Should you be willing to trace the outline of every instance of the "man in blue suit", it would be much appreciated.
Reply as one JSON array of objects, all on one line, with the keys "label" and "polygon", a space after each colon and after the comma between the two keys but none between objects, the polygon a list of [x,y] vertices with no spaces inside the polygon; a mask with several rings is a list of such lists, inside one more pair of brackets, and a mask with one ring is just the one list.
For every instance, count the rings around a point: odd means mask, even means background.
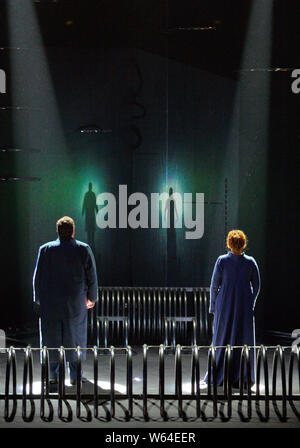
[{"label": "man in blue suit", "polygon": [[[40,307],[40,332],[41,346],[52,348],[63,346],[66,348],[87,347],[87,309],[93,308],[98,296],[98,287],[96,267],[94,256],[89,245],[74,239],[75,231],[75,225],[72,218],[65,216],[58,220],[56,224],[58,239],[47,243],[40,247],[33,278],[33,299]],[[77,373],[77,355],[75,350],[66,350],[66,359],[69,364],[70,380],[72,385],[76,385]],[[57,383],[59,367],[57,350],[49,350],[50,368],[50,383]],[[82,359],[86,359],[86,351],[82,350]]]}]

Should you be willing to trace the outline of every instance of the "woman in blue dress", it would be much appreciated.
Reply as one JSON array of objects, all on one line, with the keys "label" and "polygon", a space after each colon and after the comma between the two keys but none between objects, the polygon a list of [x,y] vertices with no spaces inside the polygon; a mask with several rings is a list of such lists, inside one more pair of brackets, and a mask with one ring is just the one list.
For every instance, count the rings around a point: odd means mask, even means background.
[{"label": "woman in blue dress", "polygon": [[[246,345],[251,346],[255,346],[255,332],[254,309],[256,301],[260,288],[260,276],[258,267],[254,258],[245,254],[244,251],[247,245],[247,239],[245,234],[240,230],[231,230],[227,237],[227,246],[230,250],[227,254],[219,257],[216,262],[211,280],[210,295],[210,307],[209,312],[214,315],[212,345],[215,346],[241,346]],[[231,375],[233,387],[239,387],[239,377],[241,349],[233,349],[232,354],[232,366]],[[218,387],[223,384],[224,376],[224,365],[225,349],[216,349],[216,379]],[[251,375],[251,383],[255,384],[255,349],[250,349]],[[206,374],[204,383],[208,383],[208,375]]]}]

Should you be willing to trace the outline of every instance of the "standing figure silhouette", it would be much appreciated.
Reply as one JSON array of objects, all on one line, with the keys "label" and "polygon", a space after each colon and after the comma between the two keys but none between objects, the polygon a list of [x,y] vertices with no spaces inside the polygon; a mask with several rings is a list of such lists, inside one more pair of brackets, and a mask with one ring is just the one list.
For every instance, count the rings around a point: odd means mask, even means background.
[{"label": "standing figure silhouette", "polygon": [[167,249],[166,260],[167,264],[166,269],[166,282],[167,286],[176,286],[178,281],[178,277],[179,273],[177,255],[177,251],[176,232],[175,223],[178,219],[178,214],[175,199],[173,195],[173,189],[171,186],[169,189],[169,196],[166,201],[164,212],[165,221],[167,222]]},{"label": "standing figure silhouette", "polygon": [[86,215],[85,216],[85,230],[87,233],[87,241],[90,246],[94,249],[94,241],[96,226],[96,213],[98,212],[98,208],[96,202],[96,196],[92,189],[93,187],[91,181],[89,184],[89,190],[85,194],[83,202],[82,211],[82,216]]}]

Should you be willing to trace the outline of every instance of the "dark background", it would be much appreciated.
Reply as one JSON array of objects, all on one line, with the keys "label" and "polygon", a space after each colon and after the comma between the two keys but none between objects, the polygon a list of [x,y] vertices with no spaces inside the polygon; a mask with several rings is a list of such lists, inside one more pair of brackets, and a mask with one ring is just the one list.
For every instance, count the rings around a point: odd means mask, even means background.
[{"label": "dark background", "polygon": [[[249,239],[248,253],[256,258],[262,273],[262,288],[256,311],[258,331],[263,336],[268,330],[288,332],[299,327],[300,311],[297,287],[297,243],[299,112],[300,95],[291,92],[291,70],[299,67],[299,2],[260,0],[273,6],[268,66],[259,56],[264,42],[247,35],[253,1],[238,1],[93,1],[23,2],[24,8],[15,0],[9,4],[2,0],[0,4],[1,68],[7,71],[7,93],[0,95],[1,178],[22,177],[24,181],[1,181],[1,232],[2,250],[0,302],[2,327],[25,327],[32,323],[31,282],[38,246],[55,238],[55,221],[64,214],[75,218],[78,239],[87,241],[81,210],[83,198],[90,181],[96,194],[107,191],[117,194],[119,184],[128,184],[128,194],[138,191],[146,193],[167,191],[171,185],[178,192],[205,193],[205,225],[203,239],[184,240],[184,229],[176,231],[177,272],[168,279],[166,230],[96,229],[95,250],[100,284],[114,286],[208,286],[214,263],[218,255],[225,252],[225,233],[232,228],[243,228]],[[255,71],[244,71],[243,53],[246,45],[253,45],[251,67]],[[82,126],[99,127],[103,132],[90,135],[79,133]],[[285,71],[259,70],[277,67],[289,69]],[[9,152],[6,148],[21,148],[20,152]],[[259,26],[267,26],[263,19]]]}]

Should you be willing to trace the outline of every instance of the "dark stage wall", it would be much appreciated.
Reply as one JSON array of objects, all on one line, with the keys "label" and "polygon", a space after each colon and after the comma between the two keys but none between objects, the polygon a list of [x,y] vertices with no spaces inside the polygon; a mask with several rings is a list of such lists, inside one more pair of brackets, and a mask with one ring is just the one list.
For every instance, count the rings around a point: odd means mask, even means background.
[{"label": "dark stage wall", "polygon": [[[224,240],[226,227],[237,227],[239,179],[237,86],[234,81],[147,53],[133,49],[111,50],[50,49],[48,53],[50,75],[41,54],[18,53],[18,67],[27,68],[11,75],[15,88],[13,98],[14,104],[25,104],[35,109],[2,113],[6,124],[2,139],[4,145],[13,144],[25,149],[36,149],[40,152],[2,154],[3,166],[8,170],[6,175],[39,177],[41,181],[1,183],[3,204],[2,211],[5,215],[3,232],[10,237],[3,239],[7,256],[6,269],[3,273],[1,300],[6,309],[4,320],[30,318],[31,282],[38,246],[55,238],[55,222],[61,215],[70,215],[75,219],[77,239],[87,241],[82,210],[83,198],[91,181],[94,193],[111,192],[118,196],[118,185],[127,184],[129,193],[142,192],[150,198],[150,193],[169,191],[170,186],[177,192],[204,193],[205,205],[205,222],[203,238],[196,240],[184,239],[185,229],[176,229],[173,252],[177,261],[171,269],[167,267],[169,258],[166,229],[97,229],[95,235],[95,251],[101,285],[175,286],[209,285],[214,263],[218,255],[225,252]],[[90,135],[80,133],[80,127],[94,125],[108,132]],[[225,220],[225,198],[228,203],[227,217]],[[10,305],[13,297],[18,311]],[[225,182],[227,178],[227,199],[225,196]]]},{"label": "dark stage wall", "polygon": [[[149,197],[151,192],[167,192],[170,186],[177,192],[205,193],[205,222],[203,238],[196,240],[185,240],[184,229],[176,229],[172,244],[173,265],[170,270],[170,248],[166,229],[96,229],[94,250],[96,255],[100,284],[115,286],[208,286],[214,263],[218,255],[225,252],[225,231],[235,227],[242,228],[249,237],[248,253],[256,258],[261,268],[263,286],[257,305],[257,325],[260,333],[270,330],[290,331],[298,327],[295,280],[287,281],[290,272],[289,263],[293,256],[291,244],[284,244],[294,230],[295,190],[289,178],[289,172],[295,173],[292,156],[284,164],[281,148],[288,135],[293,148],[297,141],[296,124],[288,121],[288,104],[295,108],[296,95],[286,98],[283,92],[288,79],[282,79],[270,91],[269,104],[275,104],[275,112],[270,115],[268,137],[263,133],[257,107],[261,92],[244,87],[262,80],[244,78],[241,83],[136,49],[48,49],[47,59],[41,52],[20,52],[12,57],[14,64],[4,54],[1,67],[7,71],[7,93],[0,95],[1,105],[27,106],[18,110],[1,110],[1,145],[24,148],[20,153],[1,153],[1,176],[37,177],[41,180],[21,182],[1,182],[1,236],[3,255],[0,298],[0,325],[21,324],[32,320],[31,283],[38,247],[45,242],[56,238],[55,221],[64,214],[75,218],[77,239],[87,241],[82,211],[83,197],[92,181],[94,193],[111,192],[118,196],[118,185],[128,185],[128,193],[143,192]],[[81,126],[97,126],[107,132],[90,135],[80,133]],[[227,181],[227,214],[225,218],[225,181]],[[274,185],[278,184],[278,193],[274,195]],[[283,300],[287,311],[283,314]]]}]

